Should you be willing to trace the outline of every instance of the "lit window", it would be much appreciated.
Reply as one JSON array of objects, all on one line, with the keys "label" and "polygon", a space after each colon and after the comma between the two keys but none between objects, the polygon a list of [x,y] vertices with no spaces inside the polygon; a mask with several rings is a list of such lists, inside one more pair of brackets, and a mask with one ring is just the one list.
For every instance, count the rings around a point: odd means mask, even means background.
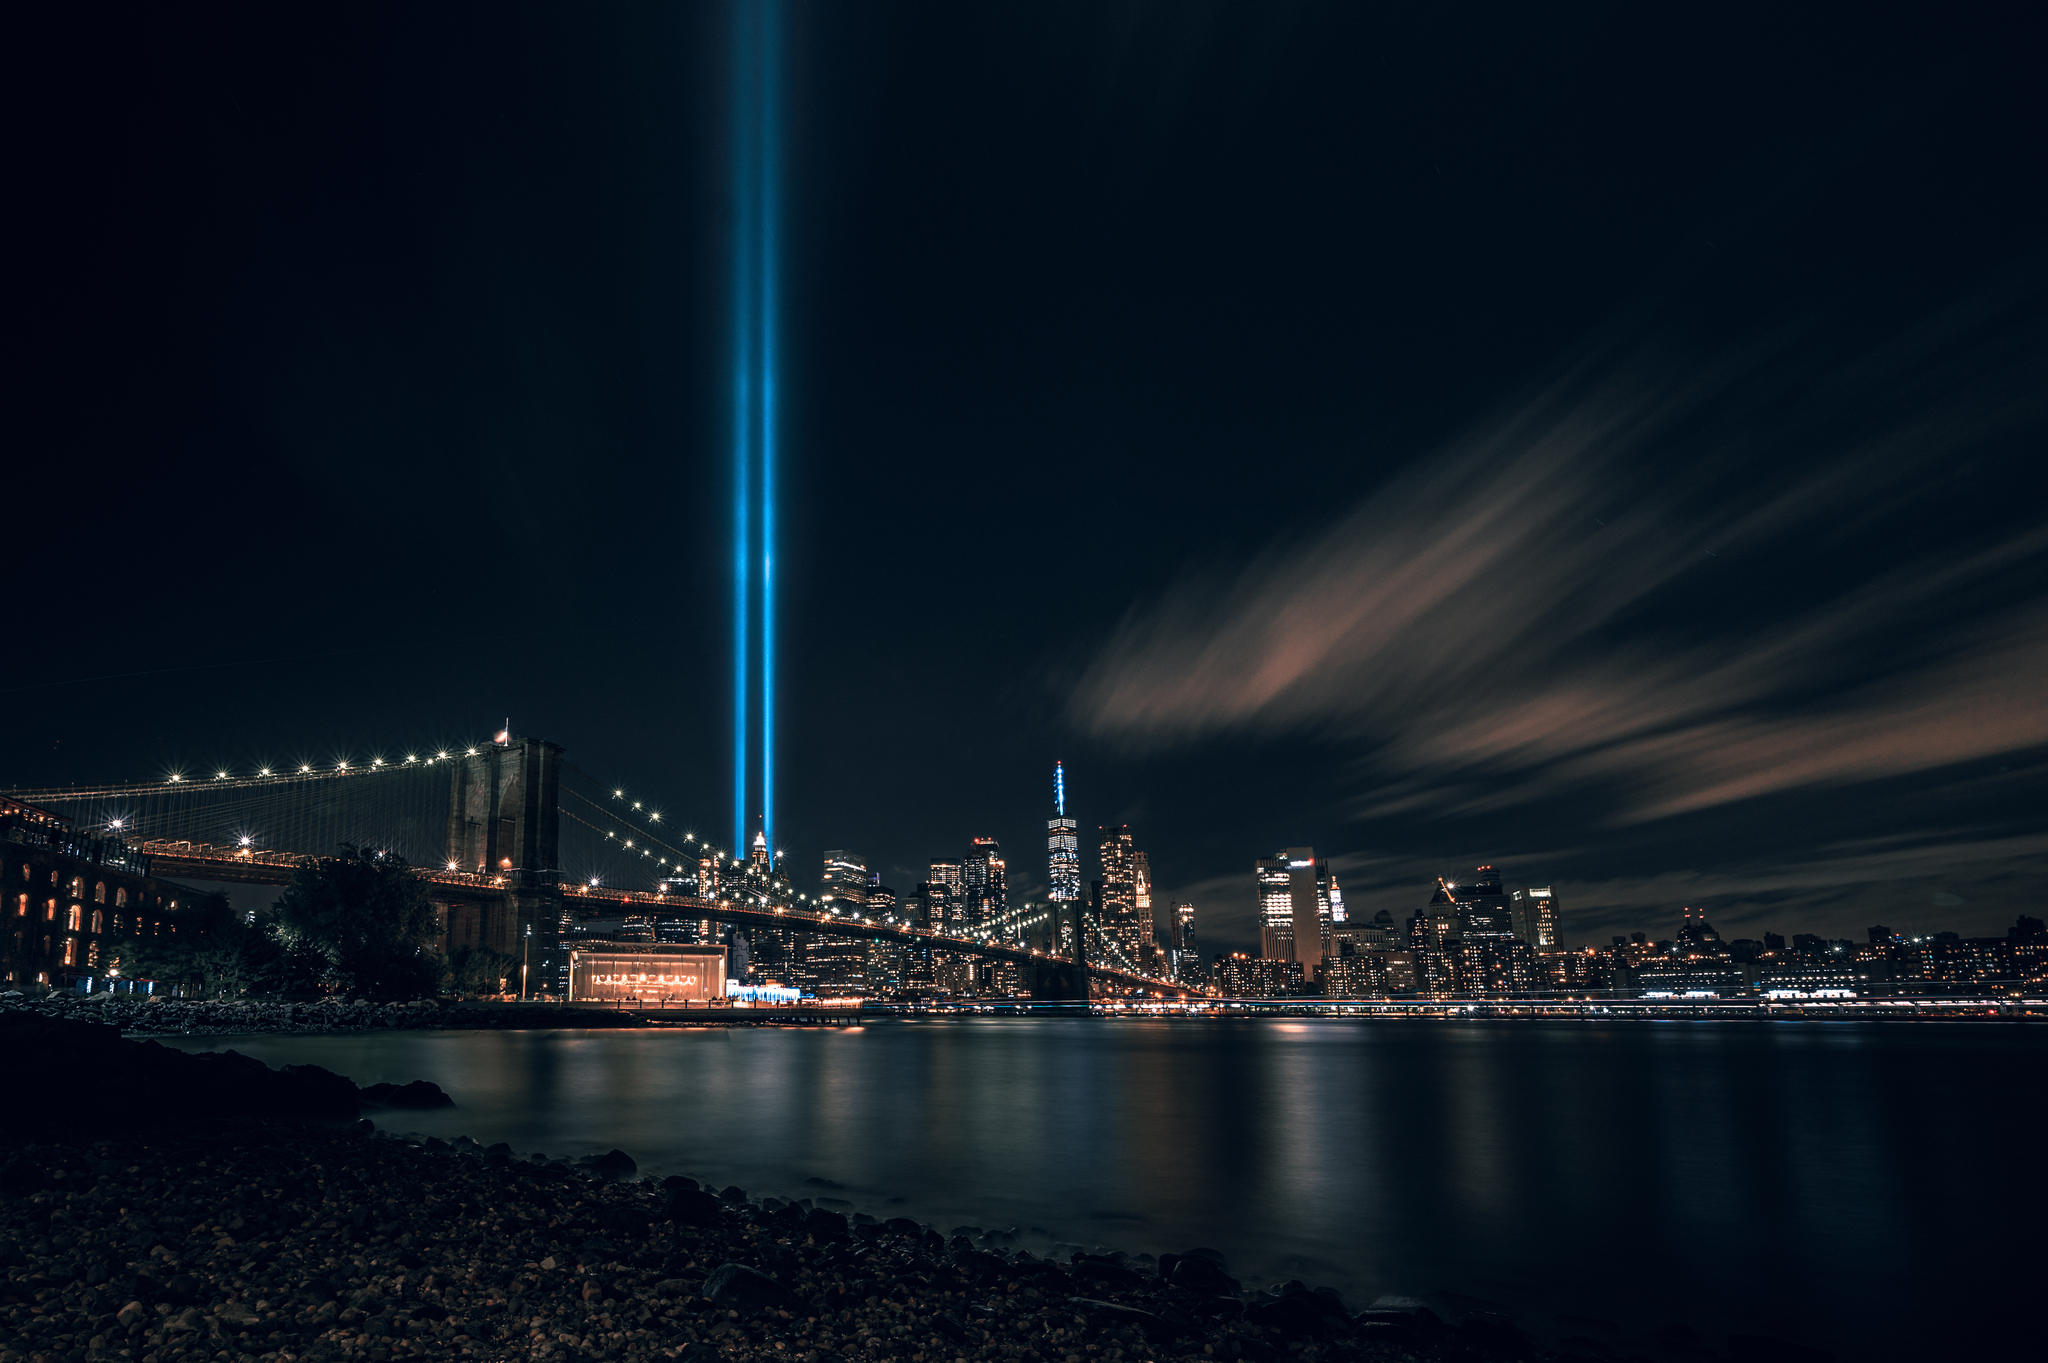
[{"label": "lit window", "polygon": [[100,946],[98,942],[93,942],[88,945],[87,952],[87,966],[96,968],[99,963]]},{"label": "lit window", "polygon": [[70,883],[70,895],[75,898],[83,898],[83,884],[82,877],[74,876]]},{"label": "lit window", "polygon": [[53,899],[46,900],[45,917],[46,921],[54,922],[56,917],[57,900]]},{"label": "lit window", "polygon": [[67,937],[63,942],[62,964],[66,966],[76,965],[76,939]]},{"label": "lit window", "polygon": [[96,882],[93,897],[95,902],[104,904],[106,901],[106,886],[104,882]]},{"label": "lit window", "polygon": [[68,931],[77,932],[80,928],[82,910],[79,904],[68,905],[66,917],[66,927]]},{"label": "lit window", "polygon": [[17,916],[24,917],[28,916],[29,908],[29,896],[25,894],[18,896],[17,907]]},{"label": "lit window", "polygon": [[90,925],[90,931],[94,934],[101,934],[104,929],[104,916],[101,910],[96,910],[91,914]]},{"label": "lit window", "polygon": [[125,907],[127,901],[127,893],[125,888],[116,888],[115,895],[115,907]]}]

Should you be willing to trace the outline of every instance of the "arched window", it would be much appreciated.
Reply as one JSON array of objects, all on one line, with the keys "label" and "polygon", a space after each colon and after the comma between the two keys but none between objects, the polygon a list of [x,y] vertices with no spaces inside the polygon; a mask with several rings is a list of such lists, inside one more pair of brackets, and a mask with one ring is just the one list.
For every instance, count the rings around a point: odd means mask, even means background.
[{"label": "arched window", "polygon": [[104,882],[95,882],[93,898],[95,903],[106,903],[106,892],[107,888]]},{"label": "arched window", "polygon": [[97,968],[99,964],[100,948],[99,943],[95,941],[88,944],[87,951],[87,966]]},{"label": "arched window", "polygon": [[76,955],[77,939],[68,937],[63,941],[62,964],[66,966],[72,966],[76,964]]},{"label": "arched window", "polygon": [[59,873],[57,869],[52,868],[49,873],[49,882],[54,888],[59,882]]},{"label": "arched window", "polygon": [[117,887],[115,894],[115,907],[125,907],[127,901],[127,892],[125,888]]},{"label": "arched window", "polygon": [[17,901],[17,916],[27,918],[29,911],[29,896],[25,894],[20,894]]},{"label": "arched window", "polygon": [[67,907],[66,922],[67,931],[75,932],[80,929],[82,910],[81,906],[77,904],[72,904]]},{"label": "arched window", "polygon": [[82,877],[74,876],[70,882],[70,895],[75,898],[83,898],[83,884]]},{"label": "arched window", "polygon": [[94,934],[101,934],[104,929],[104,916],[102,911],[94,909],[90,921],[90,931]]},{"label": "arched window", "polygon": [[46,901],[45,912],[45,919],[49,922],[54,922],[56,917],[57,900],[53,898]]}]

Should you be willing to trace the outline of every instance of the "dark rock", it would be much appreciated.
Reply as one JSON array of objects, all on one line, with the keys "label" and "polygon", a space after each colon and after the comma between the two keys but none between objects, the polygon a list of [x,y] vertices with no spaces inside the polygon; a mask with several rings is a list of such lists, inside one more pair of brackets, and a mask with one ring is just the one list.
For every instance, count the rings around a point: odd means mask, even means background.
[{"label": "dark rock", "polygon": [[358,1091],[361,1106],[410,1110],[427,1110],[454,1106],[453,1099],[435,1084],[424,1080],[415,1080],[403,1085],[386,1082],[371,1085]]},{"label": "dark rock", "polygon": [[932,1325],[935,1331],[960,1343],[966,1343],[969,1339],[967,1326],[951,1313],[941,1312],[933,1316]]},{"label": "dark rock", "polygon": [[621,1206],[608,1206],[599,1213],[598,1223],[601,1229],[609,1232],[640,1234],[649,1230],[655,1221],[653,1214],[640,1208]]},{"label": "dark rock", "polygon": [[1167,1253],[1159,1256],[1156,1267],[1157,1276],[1162,1281],[1171,1281],[1173,1270],[1182,1256],[1175,1254]]},{"label": "dark rock", "polygon": [[695,1191],[699,1189],[699,1185],[696,1180],[681,1175],[671,1175],[662,1180],[660,1186],[664,1192],[672,1193],[679,1189]]},{"label": "dark rock", "polygon": [[694,1188],[678,1188],[669,1195],[663,1210],[663,1218],[683,1225],[716,1226],[720,1221],[719,1201],[709,1194]]},{"label": "dark rock", "polygon": [[906,1217],[892,1217],[881,1223],[884,1231],[891,1234],[914,1238],[921,1236],[923,1228],[915,1221]]},{"label": "dark rock", "polygon": [[606,1177],[626,1177],[637,1173],[637,1163],[626,1153],[615,1148],[599,1156],[586,1157],[581,1163],[592,1171]]},{"label": "dark rock", "polygon": [[1323,1311],[1306,1299],[1307,1293],[1263,1300],[1248,1306],[1245,1311],[1245,1319],[1262,1327],[1276,1329],[1286,1336],[1297,1337],[1318,1333],[1324,1319]]},{"label": "dark rock", "polygon": [[1074,1264],[1070,1270],[1071,1275],[1076,1283],[1084,1287],[1118,1289],[1135,1292],[1143,1290],[1146,1282],[1137,1272],[1114,1263],[1106,1262],[1095,1256],[1075,1256],[1081,1261]]},{"label": "dark rock", "polygon": [[1769,1336],[1744,1334],[1728,1336],[1728,1352],[1731,1363],[1833,1363],[1834,1355],[1828,1351],[1798,1344]]},{"label": "dark rock", "polygon": [[728,1186],[717,1195],[719,1201],[730,1204],[744,1204],[747,1200],[744,1190],[736,1186]]},{"label": "dark rock", "polygon": [[1186,1258],[1197,1258],[1207,1260],[1218,1268],[1227,1272],[1227,1262],[1221,1253],[1211,1248],[1203,1247],[1196,1247],[1186,1251],[1179,1257]]},{"label": "dark rock", "polygon": [[836,1212],[821,1208],[814,1208],[805,1216],[805,1226],[813,1237],[822,1242],[843,1240],[848,1237],[849,1227],[846,1217]]},{"label": "dark rock", "polygon": [[998,1256],[985,1251],[969,1249],[956,1252],[952,1261],[963,1271],[977,1278],[986,1279],[1005,1275],[1011,1266]]},{"label": "dark rock", "polygon": [[1504,1360],[1529,1360],[1535,1357],[1534,1351],[1520,1330],[1504,1321],[1482,1317],[1470,1317],[1460,1324],[1453,1337],[1454,1346],[1479,1357]]},{"label": "dark rock", "polygon": [[729,1262],[721,1265],[710,1274],[704,1285],[704,1295],[720,1308],[749,1312],[778,1309],[796,1309],[799,1304],[795,1295],[772,1278],[752,1268]]},{"label": "dark rock", "polygon": [[[315,1277],[306,1280],[300,1287],[296,1295],[299,1301],[316,1305],[334,1300],[336,1293],[335,1285],[327,1278]],[[181,1275],[172,1279],[166,1286],[173,1292],[181,1296],[189,1295],[192,1288],[180,1287],[180,1281],[188,1275]]]},{"label": "dark rock", "polygon": [[1202,1293],[1221,1296],[1236,1296],[1241,1290],[1239,1283],[1208,1257],[1192,1252],[1179,1258],[1173,1269],[1171,1281],[1175,1286]]}]

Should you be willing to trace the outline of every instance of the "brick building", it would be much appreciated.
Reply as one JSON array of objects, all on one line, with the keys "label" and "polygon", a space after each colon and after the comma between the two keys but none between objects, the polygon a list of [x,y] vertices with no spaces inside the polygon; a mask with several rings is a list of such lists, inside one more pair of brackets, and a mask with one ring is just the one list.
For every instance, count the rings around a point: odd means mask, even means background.
[{"label": "brick building", "polygon": [[188,888],[152,878],[147,858],[132,854],[119,837],[81,830],[46,810],[0,796],[0,989],[31,993],[45,990],[150,989],[153,982],[124,980],[112,975],[116,944],[129,933],[150,936],[177,931],[180,901],[190,904],[198,895]]}]

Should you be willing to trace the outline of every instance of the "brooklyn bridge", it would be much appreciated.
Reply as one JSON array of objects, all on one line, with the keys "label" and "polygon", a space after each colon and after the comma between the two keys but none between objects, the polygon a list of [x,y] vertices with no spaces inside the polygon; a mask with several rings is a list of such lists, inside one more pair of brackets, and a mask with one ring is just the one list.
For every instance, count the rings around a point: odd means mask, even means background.
[{"label": "brooklyn bridge", "polygon": [[667,916],[696,921],[705,935],[729,928],[883,942],[1016,966],[1021,986],[1041,999],[1084,999],[1095,993],[1184,994],[1186,988],[1142,972],[1120,958],[1113,936],[1091,929],[1077,904],[1020,905],[975,925],[929,925],[836,911],[792,887],[774,857],[719,848],[675,827],[662,811],[568,762],[562,745],[508,732],[474,746],[261,770],[180,772],[125,784],[10,790],[8,797],[47,810],[98,837],[116,838],[159,878],[283,886],[300,862],[350,846],[404,859],[445,915],[448,942],[548,960],[580,923],[630,916]]}]

